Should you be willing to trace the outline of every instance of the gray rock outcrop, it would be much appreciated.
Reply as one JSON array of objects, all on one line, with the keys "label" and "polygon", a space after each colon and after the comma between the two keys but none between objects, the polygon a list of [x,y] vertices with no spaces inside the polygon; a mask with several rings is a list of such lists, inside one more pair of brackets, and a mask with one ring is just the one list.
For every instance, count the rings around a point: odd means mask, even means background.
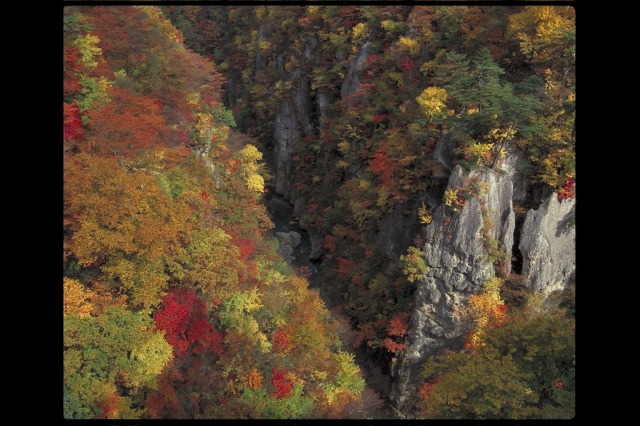
[{"label": "gray rock outcrop", "polygon": [[[291,158],[296,144],[305,137],[313,134],[314,124],[312,119],[311,88],[309,78],[304,70],[300,68],[291,71],[288,79],[292,84],[293,89],[289,96],[283,100],[280,106],[275,113],[274,126],[274,139],[275,143],[273,172],[275,179],[275,192],[293,203],[296,195],[292,188],[293,178],[291,174],[292,168],[292,162]],[[303,63],[302,68],[312,66],[317,62],[320,49],[320,40],[314,35],[309,38],[302,53],[301,59]],[[318,98],[318,103],[324,103],[320,107],[321,111],[326,112],[329,97],[323,95],[322,99]],[[284,72],[283,57],[279,57],[279,68]]]},{"label": "gray rock outcrop", "polygon": [[523,153],[515,147],[511,145],[507,145],[503,149],[506,154],[504,158],[498,161],[496,168],[506,174],[513,181],[513,202],[524,202],[527,196],[527,191],[526,176],[521,172],[520,163],[524,162]]},{"label": "gray rock outcrop", "polygon": [[278,248],[278,253],[280,253],[285,261],[289,263],[293,263],[295,258],[294,251],[293,247],[289,245],[280,245],[279,250]]},{"label": "gray rock outcrop", "polygon": [[275,178],[275,192],[289,199],[291,190],[291,157],[293,148],[299,137],[297,130],[297,121],[294,110],[288,100],[284,99],[280,109],[276,112],[274,124],[275,154],[274,174]]},{"label": "gray rock outcrop", "polygon": [[547,295],[554,291],[563,289],[566,285],[569,278],[575,270],[575,227],[573,223],[575,216],[575,199],[565,199],[559,202],[555,193],[536,210],[529,210],[526,215],[521,234],[519,248],[523,256],[523,274],[528,277],[530,288],[535,291]]},{"label": "gray rock outcrop", "polygon": [[[415,296],[415,308],[411,316],[405,351],[401,354],[392,371],[395,380],[391,396],[400,412],[408,412],[415,402],[415,385],[419,378],[419,369],[428,356],[435,354],[443,347],[460,347],[469,326],[458,318],[456,311],[465,305],[470,295],[481,291],[483,284],[496,273],[493,263],[488,259],[483,236],[483,227],[510,252],[513,241],[515,218],[511,201],[513,193],[512,181],[508,176],[491,170],[474,171],[467,175],[457,165],[449,179],[448,188],[452,189],[468,185],[470,179],[477,178],[477,183],[488,187],[483,196],[467,199],[465,205],[457,213],[449,214],[451,218],[447,225],[445,204],[441,204],[434,213],[432,222],[426,227],[425,257],[429,269],[424,278],[419,284]],[[489,228],[486,218],[490,219],[493,229]]]},{"label": "gray rock outcrop", "polygon": [[324,240],[320,234],[312,230],[309,230],[308,233],[311,245],[310,255],[308,256],[309,260],[319,260],[326,251],[326,249],[324,246]]},{"label": "gray rock outcrop", "polygon": [[294,248],[299,246],[301,242],[301,234],[294,231],[288,232],[276,232],[275,237],[279,241],[281,245],[288,245]]},{"label": "gray rock outcrop", "polygon": [[367,60],[371,52],[371,43],[367,42],[362,46],[360,50],[352,60],[350,63],[349,67],[342,84],[341,91],[341,97],[344,99],[356,93],[360,82],[359,74],[367,68],[368,66]]},{"label": "gray rock outcrop", "polygon": [[442,136],[438,140],[434,149],[433,156],[447,171],[453,168],[454,153],[454,149],[456,146],[456,141],[451,135],[447,133]]},{"label": "gray rock outcrop", "polygon": [[295,257],[294,252],[294,248],[300,245],[301,241],[301,234],[292,230],[291,232],[276,232],[275,236],[279,243],[279,252],[287,262],[293,262]]}]

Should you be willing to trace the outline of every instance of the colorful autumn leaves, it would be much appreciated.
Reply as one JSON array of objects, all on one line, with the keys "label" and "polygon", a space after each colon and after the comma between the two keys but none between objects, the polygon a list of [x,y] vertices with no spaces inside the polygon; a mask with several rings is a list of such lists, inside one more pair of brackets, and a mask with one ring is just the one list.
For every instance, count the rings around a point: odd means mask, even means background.
[{"label": "colorful autumn leaves", "polygon": [[357,402],[365,384],[352,357],[342,351],[337,327],[317,294],[278,257],[273,242],[261,236],[273,226],[258,199],[264,188],[262,157],[251,138],[234,132],[234,115],[219,104],[221,77],[206,60],[183,47],[180,35],[158,8],[113,8],[71,7],[65,9],[64,202],[64,415],[68,418],[253,418],[338,417]]},{"label": "colorful autumn leaves", "polygon": [[157,329],[165,331],[165,340],[170,343],[176,352],[184,355],[188,349],[193,350],[196,354],[208,350],[220,355],[222,351],[222,331],[213,329],[206,316],[206,305],[202,299],[198,298],[193,290],[183,289],[173,289],[165,296],[161,308],[155,313],[154,318]]}]

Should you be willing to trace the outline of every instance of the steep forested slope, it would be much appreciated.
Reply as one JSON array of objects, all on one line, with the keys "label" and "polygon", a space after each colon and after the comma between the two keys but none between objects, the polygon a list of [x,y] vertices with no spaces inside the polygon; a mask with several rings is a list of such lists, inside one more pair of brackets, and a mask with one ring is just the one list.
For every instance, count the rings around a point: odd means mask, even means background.
[{"label": "steep forested slope", "polygon": [[339,417],[365,414],[359,401],[365,385],[351,355],[341,349],[340,326],[328,313],[316,292],[308,290],[306,280],[293,272],[277,253],[274,240],[262,237],[272,225],[259,199],[263,190],[261,155],[250,138],[233,130],[234,116],[220,103],[222,76],[203,58],[183,47],[181,35],[156,7],[68,7],[64,12],[64,415],[68,418],[223,418]]}]

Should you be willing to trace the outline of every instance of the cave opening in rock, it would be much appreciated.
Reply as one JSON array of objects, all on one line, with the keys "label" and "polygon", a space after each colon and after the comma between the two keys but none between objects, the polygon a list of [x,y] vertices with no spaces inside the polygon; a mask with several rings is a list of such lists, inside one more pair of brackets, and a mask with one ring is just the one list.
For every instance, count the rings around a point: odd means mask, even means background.
[{"label": "cave opening in rock", "polygon": [[519,248],[521,233],[527,209],[521,205],[514,204],[515,220],[514,240],[511,252],[511,272],[521,276],[523,268],[523,256]]}]

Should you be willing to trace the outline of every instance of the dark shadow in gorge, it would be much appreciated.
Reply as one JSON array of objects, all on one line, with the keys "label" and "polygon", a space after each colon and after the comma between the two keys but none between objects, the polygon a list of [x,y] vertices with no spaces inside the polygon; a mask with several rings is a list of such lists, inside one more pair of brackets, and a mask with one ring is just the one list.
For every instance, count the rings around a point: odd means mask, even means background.
[{"label": "dark shadow in gorge", "polygon": [[293,249],[293,260],[290,265],[299,268],[307,268],[309,272],[307,277],[310,288],[320,288],[322,281],[322,273],[320,269],[321,261],[313,261],[308,258],[311,251],[311,243],[307,232],[301,228],[298,221],[293,212],[293,206],[286,199],[275,193],[274,187],[267,187],[267,191],[262,200],[274,224],[273,235],[275,236],[276,232],[289,232],[293,231],[301,234],[301,241],[299,245]]},{"label": "dark shadow in gorge", "polygon": [[[293,249],[292,266],[305,269],[309,272],[305,276],[309,282],[309,288],[321,288],[324,280],[324,275],[320,267],[322,261],[311,261],[308,257],[312,248],[309,237],[306,231],[299,227],[299,223],[293,212],[293,207],[286,199],[275,193],[274,187],[267,187],[267,191],[262,200],[274,224],[273,235],[275,237],[276,232],[298,232],[301,236],[301,243]],[[393,412],[389,407],[389,396],[391,389],[392,380],[390,372],[390,355],[382,350],[369,348],[363,345],[353,348],[344,348],[355,354],[355,361],[362,369],[367,386],[374,390],[382,398],[384,405],[380,412],[376,413],[376,418],[394,418]],[[331,311],[329,300],[323,300]],[[324,299],[322,290],[319,295]]]}]

